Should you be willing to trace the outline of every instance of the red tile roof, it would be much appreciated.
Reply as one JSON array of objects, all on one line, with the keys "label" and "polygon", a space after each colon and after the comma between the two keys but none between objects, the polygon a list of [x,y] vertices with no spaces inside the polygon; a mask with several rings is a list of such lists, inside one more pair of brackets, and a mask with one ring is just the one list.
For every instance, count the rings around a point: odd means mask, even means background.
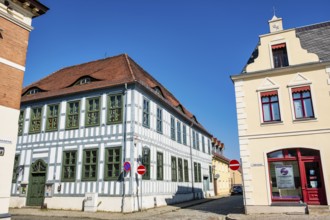
[{"label": "red tile roof", "polygon": [[[161,90],[164,97],[162,95],[158,95],[158,97],[175,109],[179,113],[191,121],[191,123],[204,131],[211,136],[202,125],[194,121],[194,115],[190,112],[163,86],[126,54],[123,54],[116,56],[81,64],[64,68],[57,71],[36,82],[22,89],[22,95],[26,93],[29,89],[35,88],[39,88],[42,92],[31,95],[22,96],[21,102],[23,103],[73,94],[87,91],[100,89],[127,84],[139,83],[144,87],[155,94],[157,94],[154,89],[156,87]],[[76,86],[71,86],[79,79],[86,76],[91,77],[95,80],[87,84]],[[178,106],[182,106],[183,112],[179,110]]]}]

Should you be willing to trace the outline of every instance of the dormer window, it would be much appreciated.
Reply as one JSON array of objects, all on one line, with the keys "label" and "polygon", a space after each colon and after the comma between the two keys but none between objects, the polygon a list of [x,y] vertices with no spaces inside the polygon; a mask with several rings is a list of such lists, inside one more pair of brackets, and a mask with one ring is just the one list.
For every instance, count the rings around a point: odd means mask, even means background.
[{"label": "dormer window", "polygon": [[40,92],[42,91],[38,88],[32,88],[28,90],[25,94],[26,95],[32,95]]},{"label": "dormer window", "polygon": [[91,78],[89,77],[85,77],[80,79],[74,84],[76,85],[80,85],[87,84],[91,82]]},{"label": "dormer window", "polygon": [[287,53],[286,45],[285,43],[281,43],[281,44],[272,45],[272,50],[273,60],[274,68],[285,67],[285,66],[289,66],[288,58]]},{"label": "dormer window", "polygon": [[159,86],[157,86],[153,88],[156,93],[165,98]]}]

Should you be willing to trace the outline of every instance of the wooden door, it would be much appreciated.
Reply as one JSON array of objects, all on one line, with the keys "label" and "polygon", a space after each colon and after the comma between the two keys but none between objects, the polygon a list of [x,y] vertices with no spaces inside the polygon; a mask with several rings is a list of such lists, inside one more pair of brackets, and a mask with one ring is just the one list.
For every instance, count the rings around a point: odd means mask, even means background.
[{"label": "wooden door", "polygon": [[304,202],[311,205],[326,205],[326,199],[325,190],[322,171],[321,164],[320,160],[316,159],[306,159],[308,160],[303,160],[301,163],[301,169],[300,171],[302,175],[302,189]]},{"label": "wooden door", "polygon": [[27,201],[27,206],[43,206],[45,188],[46,176],[46,171],[47,165],[44,161],[40,160],[39,160],[34,163],[32,163],[30,170],[31,170],[30,175],[28,188]]}]

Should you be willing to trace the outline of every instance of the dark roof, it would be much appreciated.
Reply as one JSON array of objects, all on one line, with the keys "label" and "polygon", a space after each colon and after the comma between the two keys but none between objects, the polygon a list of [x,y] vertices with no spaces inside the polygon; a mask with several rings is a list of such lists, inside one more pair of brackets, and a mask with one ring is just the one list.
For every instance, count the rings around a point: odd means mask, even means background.
[{"label": "dark roof", "polygon": [[[320,62],[330,61],[330,21],[306,26],[303,27],[295,28],[296,32],[296,35],[300,40],[302,48],[307,50],[309,53],[313,53],[319,56]],[[245,67],[243,68],[242,73],[245,73],[246,67],[248,64],[253,63],[258,56],[258,47],[261,43],[259,41],[257,45],[252,53]]]},{"label": "dark roof", "polygon": [[299,38],[301,42],[302,48],[306,49],[308,52],[317,54],[321,62],[328,61],[330,61],[330,22],[325,22],[323,23],[318,24],[297,28],[296,29],[296,36]]},{"label": "dark roof", "polygon": [[[138,83],[173,108],[173,110],[187,119],[194,125],[198,127],[210,135],[198,121],[194,119],[195,116],[184,107],[167,89],[126,54],[122,54],[120,55],[98,60],[64,68],[57,71],[36,82],[31,84],[23,89],[21,101],[23,103],[69,95],[87,91],[101,89],[133,83]],[[83,77],[90,77],[94,80],[87,84],[76,86],[73,84]],[[38,88],[41,92],[29,95],[25,95],[30,89],[34,89]],[[157,92],[159,89],[161,93]]]}]

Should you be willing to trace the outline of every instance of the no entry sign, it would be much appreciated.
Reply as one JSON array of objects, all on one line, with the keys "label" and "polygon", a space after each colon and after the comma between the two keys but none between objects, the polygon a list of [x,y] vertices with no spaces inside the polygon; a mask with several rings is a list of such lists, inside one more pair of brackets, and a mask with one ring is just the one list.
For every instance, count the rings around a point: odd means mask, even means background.
[{"label": "no entry sign", "polygon": [[137,169],[137,173],[141,175],[144,175],[146,171],[146,167],[143,165],[139,165]]},{"label": "no entry sign", "polygon": [[130,171],[131,167],[131,166],[130,162],[126,162],[128,161],[124,162],[124,163],[123,167],[124,165],[124,169],[126,172]]},{"label": "no entry sign", "polygon": [[239,162],[236,160],[231,160],[229,164],[230,169],[236,171],[234,170],[238,170],[240,166]]}]

